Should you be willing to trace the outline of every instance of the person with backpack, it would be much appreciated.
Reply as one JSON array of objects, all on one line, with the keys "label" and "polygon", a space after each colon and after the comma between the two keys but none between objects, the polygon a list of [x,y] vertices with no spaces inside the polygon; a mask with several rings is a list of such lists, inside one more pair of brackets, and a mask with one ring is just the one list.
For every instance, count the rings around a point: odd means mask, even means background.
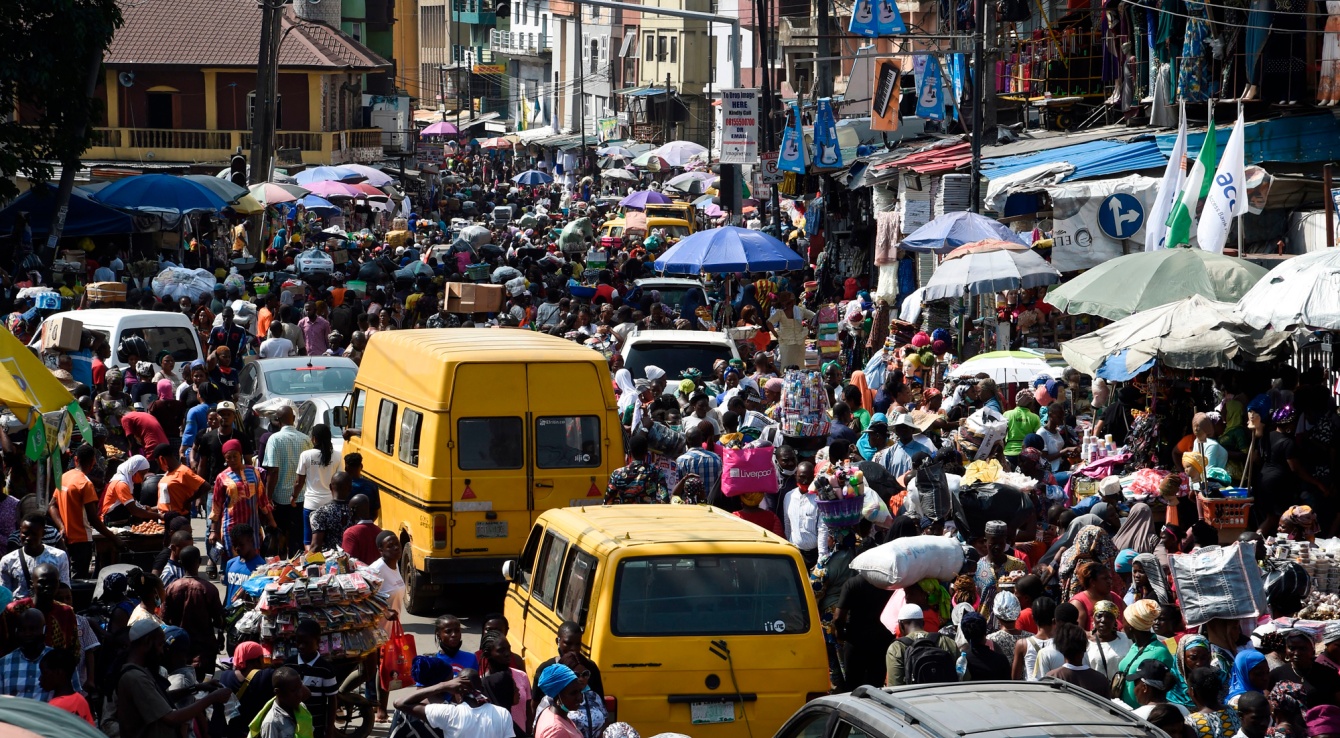
[{"label": "person with backpack", "polygon": [[898,637],[889,647],[886,657],[887,678],[889,687],[915,684],[954,682],[960,679],[955,665],[959,649],[954,639],[939,633],[929,633],[925,630],[923,610],[920,606],[908,603],[902,606],[898,613]]}]

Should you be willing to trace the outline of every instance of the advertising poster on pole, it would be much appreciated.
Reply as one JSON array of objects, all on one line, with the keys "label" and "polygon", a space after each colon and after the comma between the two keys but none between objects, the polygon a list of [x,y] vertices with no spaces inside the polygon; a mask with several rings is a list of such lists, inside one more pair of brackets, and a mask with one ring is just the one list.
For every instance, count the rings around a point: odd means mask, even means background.
[{"label": "advertising poster on pole", "polygon": [[758,149],[758,89],[722,89],[722,138],[720,160],[721,164],[753,164],[759,162]]},{"label": "advertising poster on pole", "polygon": [[779,155],[778,168],[783,171],[804,174],[809,163],[808,149],[805,145],[799,108],[795,102],[791,102],[788,123],[783,134]]},{"label": "advertising poster on pole", "polygon": [[830,98],[821,98],[818,102],[814,127],[815,165],[822,168],[839,168],[843,166],[843,159],[838,140],[836,120]]},{"label": "advertising poster on pole", "polygon": [[901,93],[901,81],[902,71],[900,62],[896,58],[882,57],[874,61],[873,68],[870,129],[874,131],[897,131],[899,126],[899,100]]}]

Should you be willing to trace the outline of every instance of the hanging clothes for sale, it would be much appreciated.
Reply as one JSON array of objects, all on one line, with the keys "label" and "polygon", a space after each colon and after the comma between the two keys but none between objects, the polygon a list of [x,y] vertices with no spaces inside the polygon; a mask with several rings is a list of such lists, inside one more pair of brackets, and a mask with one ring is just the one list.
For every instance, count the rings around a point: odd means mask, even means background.
[{"label": "hanging clothes for sale", "polygon": [[1204,0],[1186,0],[1184,4],[1188,18],[1183,40],[1183,48],[1178,67],[1177,90],[1177,99],[1184,102],[1200,102],[1208,100],[1213,93],[1210,75],[1210,65],[1208,57],[1211,32],[1208,22],[1208,9]]},{"label": "hanging clothes for sale", "polygon": [[876,227],[875,250],[874,263],[878,266],[894,263],[897,259],[897,245],[900,239],[900,220],[896,210],[875,213]]}]

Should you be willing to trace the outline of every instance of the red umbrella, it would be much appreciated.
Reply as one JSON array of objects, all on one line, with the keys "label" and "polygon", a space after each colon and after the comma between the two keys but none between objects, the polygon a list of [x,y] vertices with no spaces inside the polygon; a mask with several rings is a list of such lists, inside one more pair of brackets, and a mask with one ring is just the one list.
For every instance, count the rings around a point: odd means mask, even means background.
[{"label": "red umbrella", "polygon": [[312,182],[302,186],[312,193],[328,199],[332,197],[358,197],[363,193],[352,185],[336,181],[325,180]]},{"label": "red umbrella", "polygon": [[479,144],[482,149],[508,149],[512,148],[512,143],[506,137],[496,137],[481,140]]},{"label": "red umbrella", "polygon": [[370,198],[375,198],[388,199],[388,194],[371,185],[364,182],[351,184],[349,186]]}]

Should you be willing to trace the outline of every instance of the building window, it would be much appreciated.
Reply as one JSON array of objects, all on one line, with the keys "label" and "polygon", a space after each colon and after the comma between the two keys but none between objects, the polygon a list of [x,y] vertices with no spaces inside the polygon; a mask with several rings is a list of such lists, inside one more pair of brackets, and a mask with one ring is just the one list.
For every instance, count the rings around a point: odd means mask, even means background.
[{"label": "building window", "polygon": [[667,59],[668,36],[657,35],[656,40],[656,61],[661,62],[665,62]]},{"label": "building window", "polygon": [[590,53],[589,57],[588,74],[595,74],[597,70],[599,54],[599,43],[597,39],[592,39],[589,44]]},{"label": "building window", "polygon": [[677,45],[678,37],[673,35],[669,37],[669,59],[670,63],[676,63],[677,59]]},{"label": "building window", "polygon": [[653,55],[656,47],[654,34],[646,34],[644,42],[644,60],[651,63],[654,59]]},{"label": "building window", "polygon": [[[251,129],[254,128],[254,117],[257,111],[256,98],[256,94],[254,91],[247,94],[247,128]],[[276,95],[275,100],[275,111],[276,131],[282,127],[282,104],[281,106],[282,95]]]}]

